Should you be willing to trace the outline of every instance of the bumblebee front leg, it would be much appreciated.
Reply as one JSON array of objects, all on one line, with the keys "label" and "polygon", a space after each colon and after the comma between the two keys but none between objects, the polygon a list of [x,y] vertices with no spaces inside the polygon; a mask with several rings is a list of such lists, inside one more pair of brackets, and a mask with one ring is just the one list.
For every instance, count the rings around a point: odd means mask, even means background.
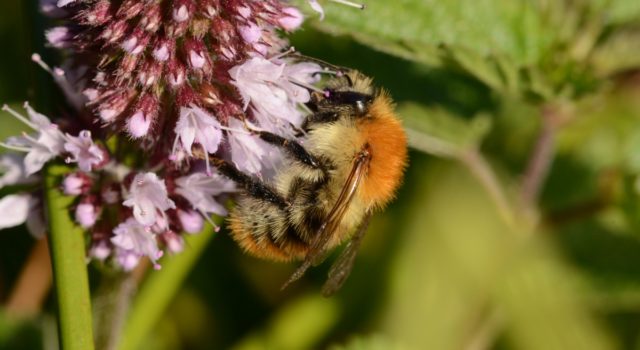
[{"label": "bumblebee front leg", "polygon": [[239,170],[231,163],[222,159],[210,155],[198,154],[199,157],[209,156],[209,163],[216,167],[220,173],[233,181],[246,191],[248,195],[274,204],[283,209],[288,207],[289,205],[288,201],[269,186],[257,179],[253,178]]},{"label": "bumblebee front leg", "polygon": [[252,130],[250,131],[256,134],[264,141],[268,143],[282,148],[291,156],[298,161],[315,169],[320,168],[320,164],[316,157],[309,153],[296,141],[287,139],[281,136],[266,131]]}]

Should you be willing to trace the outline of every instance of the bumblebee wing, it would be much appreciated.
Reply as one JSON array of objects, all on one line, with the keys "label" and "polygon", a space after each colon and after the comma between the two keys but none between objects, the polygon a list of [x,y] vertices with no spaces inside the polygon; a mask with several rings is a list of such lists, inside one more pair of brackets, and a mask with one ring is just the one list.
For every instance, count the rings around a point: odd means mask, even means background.
[{"label": "bumblebee wing", "polygon": [[348,277],[354,264],[355,258],[361,243],[367,230],[371,216],[371,212],[367,212],[363,220],[360,224],[357,231],[332,266],[328,274],[328,278],[322,288],[322,294],[326,297],[330,296],[340,289]]},{"label": "bumblebee wing", "polygon": [[309,251],[303,262],[282,287],[283,290],[291,283],[302,277],[308,268],[315,264],[325,256],[327,244],[338,227],[344,216],[366,172],[371,156],[368,147],[366,147],[359,152],[355,159],[351,170],[343,186],[336,202],[330,211],[325,221],[316,234],[314,240],[311,244]]}]

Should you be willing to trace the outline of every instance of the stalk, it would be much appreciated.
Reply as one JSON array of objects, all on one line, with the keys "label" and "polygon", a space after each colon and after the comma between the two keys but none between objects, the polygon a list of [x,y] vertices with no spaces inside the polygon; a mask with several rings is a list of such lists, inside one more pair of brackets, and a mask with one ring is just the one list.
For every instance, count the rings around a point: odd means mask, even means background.
[{"label": "stalk", "polygon": [[94,350],[92,326],[92,318],[90,297],[85,254],[85,238],[82,230],[74,224],[69,215],[68,207],[72,204],[73,198],[65,196],[59,191],[59,182],[61,175],[66,172],[65,166],[48,166],[45,172],[45,188],[46,210],[49,226],[49,237],[58,313],[58,330],[61,349],[70,350]]}]

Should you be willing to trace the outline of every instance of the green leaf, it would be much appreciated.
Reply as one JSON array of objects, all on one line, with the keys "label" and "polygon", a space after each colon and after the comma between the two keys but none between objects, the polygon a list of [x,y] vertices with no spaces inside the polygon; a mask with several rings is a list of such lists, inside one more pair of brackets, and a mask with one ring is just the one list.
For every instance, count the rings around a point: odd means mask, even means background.
[{"label": "green leaf", "polygon": [[[613,344],[605,329],[600,327],[584,298],[593,292],[583,281],[582,277],[565,263],[544,233],[528,231],[530,226],[522,217],[516,225],[507,225],[500,218],[483,189],[465,170],[448,162],[431,162],[429,166],[411,169],[423,178],[423,185],[412,188],[411,209],[406,213],[407,228],[390,268],[392,272],[388,295],[388,309],[382,316],[384,333],[413,349],[511,348],[520,349],[613,349]],[[497,337],[510,341],[506,347],[495,344]]]},{"label": "green leaf", "polygon": [[606,168],[620,167],[631,172],[640,172],[640,156],[638,152],[640,145],[640,124],[638,124],[638,112],[640,105],[635,90],[618,89],[618,90],[596,95],[578,102],[573,114],[577,116],[573,121],[564,128],[560,129],[558,136],[558,149],[560,153],[570,155],[579,160],[585,165],[595,170],[600,170]]},{"label": "green leaf", "polygon": [[74,198],[65,196],[59,191],[60,177],[68,171],[64,166],[51,166],[46,169],[45,181],[46,211],[49,224],[49,236],[55,287],[55,292],[58,305],[58,318],[61,349],[74,350],[90,350],[94,348],[93,339],[91,306],[85,255],[85,239],[83,231],[72,221],[69,215],[69,208]]},{"label": "green leaf", "polygon": [[[324,20],[314,22],[319,29],[337,35],[350,35],[359,41],[376,49],[411,60],[429,64],[454,64],[495,89],[506,92],[517,92],[520,84],[519,69],[534,69],[550,54],[561,39],[574,32],[575,15],[560,4],[538,1],[466,0],[439,1],[435,0],[403,0],[399,1],[371,0],[366,2],[366,9],[361,11],[329,3],[325,6],[326,16]],[[559,14],[565,15],[561,20]]]},{"label": "green leaf", "polygon": [[352,337],[345,345],[336,345],[329,348],[332,350],[404,350],[409,349],[398,342],[394,341],[381,334],[372,334],[372,335]]},{"label": "green leaf", "polygon": [[421,57],[426,47],[434,49],[443,44],[453,47],[465,48],[483,55],[502,54],[509,56],[519,64],[535,64],[550,48],[559,34],[557,28],[549,27],[547,21],[546,8],[534,1],[470,0],[452,0],[448,1],[428,0],[401,0],[392,2],[383,0],[368,0],[366,9],[362,12],[334,4],[326,4],[326,19],[318,23],[319,27],[334,33],[349,34],[366,42],[374,43],[381,49],[401,52],[410,57]]},{"label": "green leaf", "polygon": [[144,282],[138,294],[135,299],[124,327],[121,342],[118,349],[123,350],[133,350],[141,348],[142,342],[154,325],[158,322],[194,265],[204,250],[207,244],[214,236],[212,225],[207,225],[201,233],[186,236],[185,241],[186,250],[177,255],[162,260],[162,270],[152,272]]},{"label": "green leaf", "polygon": [[267,349],[313,349],[326,335],[339,317],[339,307],[336,299],[324,298],[317,294],[302,297],[289,303],[278,312],[265,329],[244,339],[233,347],[234,350]]},{"label": "green leaf", "polygon": [[398,110],[408,134],[410,146],[414,148],[430,154],[446,157],[456,157],[462,152],[477,148],[480,143],[491,127],[491,121],[487,115],[480,115],[470,120],[459,117],[444,109],[430,108],[416,103],[408,102],[399,105]]},{"label": "green leaf", "polygon": [[601,12],[607,19],[609,23],[618,24],[640,20],[640,2],[636,0],[590,0],[591,4],[596,10]]},{"label": "green leaf", "polygon": [[[606,41],[597,47],[593,54],[592,60],[594,67],[595,73],[601,76],[608,76],[636,68],[640,67],[640,32],[640,28],[636,27],[625,28],[615,32],[605,40]],[[636,3],[640,4],[640,0]]]}]

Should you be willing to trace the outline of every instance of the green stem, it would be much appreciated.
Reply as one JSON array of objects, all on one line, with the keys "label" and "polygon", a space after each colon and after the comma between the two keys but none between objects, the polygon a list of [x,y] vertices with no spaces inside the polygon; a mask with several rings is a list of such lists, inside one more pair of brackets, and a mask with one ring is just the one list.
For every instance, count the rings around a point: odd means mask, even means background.
[{"label": "green stem", "polygon": [[142,342],[152,328],[163,314],[201,254],[209,241],[214,236],[211,225],[207,225],[203,231],[195,235],[186,236],[185,250],[177,255],[163,259],[161,270],[151,272],[143,284],[133,304],[127,321],[123,330],[122,341],[118,350],[130,350],[139,349]]},{"label": "green stem", "polygon": [[94,349],[93,339],[91,306],[85,255],[85,240],[83,231],[74,224],[69,215],[69,208],[74,198],[65,196],[59,191],[60,176],[66,172],[66,168],[61,166],[51,166],[46,169],[45,180],[46,213],[48,217],[51,255],[58,309],[58,325],[61,349],[70,350],[89,350]]}]

